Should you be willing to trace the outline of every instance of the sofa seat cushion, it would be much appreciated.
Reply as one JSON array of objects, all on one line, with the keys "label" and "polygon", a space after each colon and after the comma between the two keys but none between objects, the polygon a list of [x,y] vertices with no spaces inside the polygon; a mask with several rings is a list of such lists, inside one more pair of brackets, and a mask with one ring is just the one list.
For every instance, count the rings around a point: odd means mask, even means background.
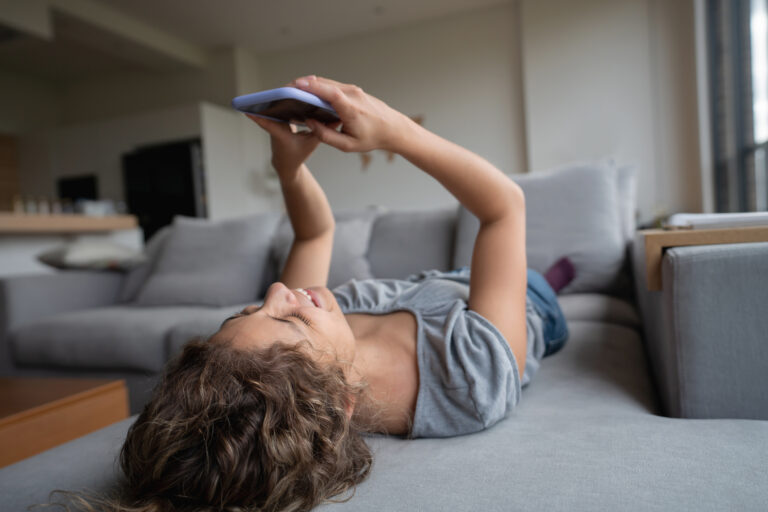
[{"label": "sofa seat cushion", "polygon": [[578,293],[580,294],[559,295],[558,300],[564,315],[568,321],[579,320],[612,323],[640,329],[641,323],[636,308],[632,303],[622,299],[604,294],[588,293]]},{"label": "sofa seat cushion", "polygon": [[542,360],[539,372],[523,390],[520,403],[511,416],[530,415],[545,417],[598,417],[604,415],[646,415],[658,413],[659,407],[640,334],[636,329],[612,323],[578,320],[568,320],[569,340],[560,351]]},{"label": "sofa seat cushion", "polygon": [[185,344],[191,340],[202,338],[206,339],[216,332],[222,324],[222,322],[235,313],[240,311],[247,306],[256,304],[260,304],[264,301],[255,301],[229,307],[219,308],[213,308],[203,311],[193,318],[182,321],[172,327],[169,331],[166,337],[166,358],[169,359],[179,353]]},{"label": "sofa seat cushion", "polygon": [[[547,510],[556,511],[587,510],[658,511],[763,510],[768,497],[764,468],[768,455],[768,422],[744,420],[681,420],[658,416],[638,331],[620,325],[575,320],[571,322],[571,340],[561,351],[543,360],[540,371],[523,392],[520,403],[508,418],[480,433],[452,438],[406,440],[375,435],[368,438],[376,459],[371,474],[348,502],[323,505],[322,510],[374,511],[378,510],[467,511]],[[29,504],[46,502],[52,489],[106,491],[116,483],[118,470],[114,462],[126,432],[134,417],[0,470],[0,493],[8,510],[24,510]]]},{"label": "sofa seat cushion", "polygon": [[161,370],[166,360],[165,338],[170,329],[184,320],[193,319],[206,312],[206,307],[178,307],[146,308],[130,305],[121,305],[59,314],[19,328],[11,334],[12,349],[17,364],[27,366],[49,366],[73,368],[106,369],[126,369],[156,372]]}]

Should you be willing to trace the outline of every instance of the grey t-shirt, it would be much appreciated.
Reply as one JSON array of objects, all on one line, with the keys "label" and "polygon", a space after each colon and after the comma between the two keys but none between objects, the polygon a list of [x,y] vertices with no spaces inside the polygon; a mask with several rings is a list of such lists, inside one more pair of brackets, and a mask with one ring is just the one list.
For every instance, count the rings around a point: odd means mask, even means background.
[{"label": "grey t-shirt", "polygon": [[521,380],[515,358],[507,342],[498,329],[481,315],[468,309],[469,287],[469,268],[451,272],[426,271],[403,280],[388,279],[352,280],[335,288],[333,292],[344,313],[385,314],[403,310],[411,312],[417,320],[417,352],[419,375],[419,389],[410,437],[446,437],[476,432],[489,427],[505,417],[519,401],[522,387],[528,384],[538,368],[545,349],[541,319],[530,299],[526,297],[527,336],[528,348],[524,375]]}]

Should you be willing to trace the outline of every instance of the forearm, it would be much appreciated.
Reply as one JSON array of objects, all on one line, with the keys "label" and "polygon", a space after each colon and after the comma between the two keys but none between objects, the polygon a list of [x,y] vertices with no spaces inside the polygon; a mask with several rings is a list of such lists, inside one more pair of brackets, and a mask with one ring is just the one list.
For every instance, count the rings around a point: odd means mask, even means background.
[{"label": "forearm", "polygon": [[415,165],[438,181],[483,223],[493,222],[509,214],[510,210],[522,195],[520,187],[484,158],[433,133],[406,118],[394,144],[394,150]]},{"label": "forearm", "polygon": [[281,187],[286,206],[287,213],[294,231],[296,240],[309,240],[333,231],[334,227],[334,220],[331,208],[323,190],[309,171],[306,165],[302,164],[299,170],[291,180],[281,180]]}]

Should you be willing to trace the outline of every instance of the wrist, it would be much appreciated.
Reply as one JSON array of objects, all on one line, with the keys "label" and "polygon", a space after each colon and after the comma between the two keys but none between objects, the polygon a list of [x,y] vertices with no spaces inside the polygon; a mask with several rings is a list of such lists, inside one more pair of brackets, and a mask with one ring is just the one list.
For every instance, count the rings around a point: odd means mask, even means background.
[{"label": "wrist", "polygon": [[297,167],[293,168],[279,167],[273,164],[273,167],[278,177],[282,189],[292,188],[299,184],[301,180],[301,176],[304,171],[309,172],[305,165],[301,164]]},{"label": "wrist", "polygon": [[392,151],[405,158],[410,161],[422,154],[424,150],[430,147],[433,142],[427,139],[434,134],[404,115],[405,122],[400,124],[399,129],[394,140],[395,142]]},{"label": "wrist", "polygon": [[382,149],[395,153],[400,154],[407,150],[409,144],[413,139],[416,131],[420,126],[404,114],[396,111],[396,115],[395,120],[392,124],[389,135],[385,139],[382,145]]}]

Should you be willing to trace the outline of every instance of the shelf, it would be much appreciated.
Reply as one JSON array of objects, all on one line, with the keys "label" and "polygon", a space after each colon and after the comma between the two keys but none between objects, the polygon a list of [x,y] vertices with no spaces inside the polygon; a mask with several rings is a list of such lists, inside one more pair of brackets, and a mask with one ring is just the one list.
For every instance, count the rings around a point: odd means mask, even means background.
[{"label": "shelf", "polygon": [[83,233],[93,233],[136,228],[138,224],[135,215],[123,215],[99,217],[70,214],[72,215],[42,215],[32,214],[28,215],[8,213],[0,213],[0,234],[60,234]]}]

